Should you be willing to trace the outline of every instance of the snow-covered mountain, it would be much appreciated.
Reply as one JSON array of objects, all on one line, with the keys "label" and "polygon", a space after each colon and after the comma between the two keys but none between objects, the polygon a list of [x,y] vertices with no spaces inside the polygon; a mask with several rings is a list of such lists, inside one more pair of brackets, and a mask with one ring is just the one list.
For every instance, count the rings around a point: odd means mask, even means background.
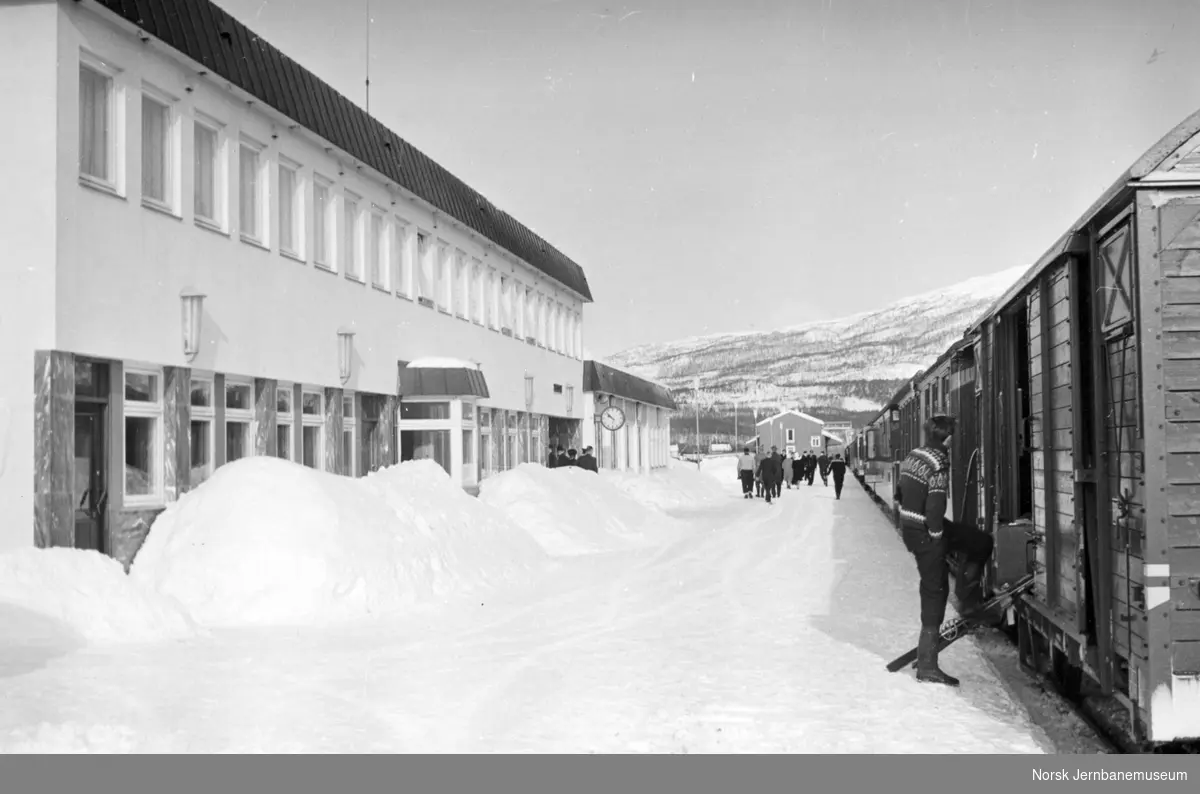
[{"label": "snow-covered mountain", "polygon": [[745,410],[755,405],[764,410],[801,407],[832,419],[879,410],[904,380],[930,365],[1027,269],[1023,266],[980,277],[837,320],[815,321],[777,330],[718,334],[636,347],[605,358],[606,363],[669,387],[680,404],[695,405],[694,376],[702,378],[699,399],[702,409],[723,415],[737,400]]}]

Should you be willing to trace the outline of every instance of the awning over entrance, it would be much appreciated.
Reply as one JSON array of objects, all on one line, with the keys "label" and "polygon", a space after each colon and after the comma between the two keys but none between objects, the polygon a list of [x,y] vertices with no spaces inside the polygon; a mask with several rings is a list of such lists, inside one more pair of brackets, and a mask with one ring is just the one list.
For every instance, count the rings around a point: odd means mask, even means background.
[{"label": "awning over entrance", "polygon": [[478,366],[472,363],[451,359],[430,358],[398,363],[398,390],[400,399],[418,397],[461,397],[488,398],[490,395],[484,374]]},{"label": "awning over entrance", "polygon": [[676,411],[677,407],[668,388],[595,361],[589,360],[584,362],[583,381],[583,392],[603,393]]}]

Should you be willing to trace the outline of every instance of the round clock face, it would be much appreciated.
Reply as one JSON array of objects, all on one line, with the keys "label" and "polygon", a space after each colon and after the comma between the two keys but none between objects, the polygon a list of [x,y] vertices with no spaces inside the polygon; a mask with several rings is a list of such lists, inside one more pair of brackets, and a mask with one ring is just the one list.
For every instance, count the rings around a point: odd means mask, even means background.
[{"label": "round clock face", "polygon": [[622,427],[625,421],[625,417],[623,412],[620,408],[613,406],[609,406],[603,412],[601,416],[601,422],[604,427],[610,431],[614,431]]}]

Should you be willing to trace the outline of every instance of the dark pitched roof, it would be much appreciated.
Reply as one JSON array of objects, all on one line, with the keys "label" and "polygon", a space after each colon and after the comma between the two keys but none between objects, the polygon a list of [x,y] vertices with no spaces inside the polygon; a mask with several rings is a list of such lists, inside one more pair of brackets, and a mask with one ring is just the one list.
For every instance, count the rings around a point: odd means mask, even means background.
[{"label": "dark pitched roof", "polygon": [[601,392],[673,410],[678,408],[667,388],[593,360],[584,361],[583,379],[583,392]]},{"label": "dark pitched roof", "polygon": [[412,193],[579,294],[590,302],[592,298],[583,268],[400,137],[336,90],[248,29],[210,0],[95,0],[101,6],[190,58],[389,178]]}]

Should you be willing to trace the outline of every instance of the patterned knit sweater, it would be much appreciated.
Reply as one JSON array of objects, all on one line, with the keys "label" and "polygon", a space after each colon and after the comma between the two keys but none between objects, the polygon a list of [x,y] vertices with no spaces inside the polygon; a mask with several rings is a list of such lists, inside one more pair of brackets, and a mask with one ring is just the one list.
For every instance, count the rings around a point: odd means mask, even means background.
[{"label": "patterned knit sweater", "polygon": [[933,538],[940,538],[943,531],[943,523],[947,502],[949,463],[948,454],[944,447],[926,446],[912,450],[902,465],[899,485],[900,495],[900,513],[902,526],[926,529]]}]

